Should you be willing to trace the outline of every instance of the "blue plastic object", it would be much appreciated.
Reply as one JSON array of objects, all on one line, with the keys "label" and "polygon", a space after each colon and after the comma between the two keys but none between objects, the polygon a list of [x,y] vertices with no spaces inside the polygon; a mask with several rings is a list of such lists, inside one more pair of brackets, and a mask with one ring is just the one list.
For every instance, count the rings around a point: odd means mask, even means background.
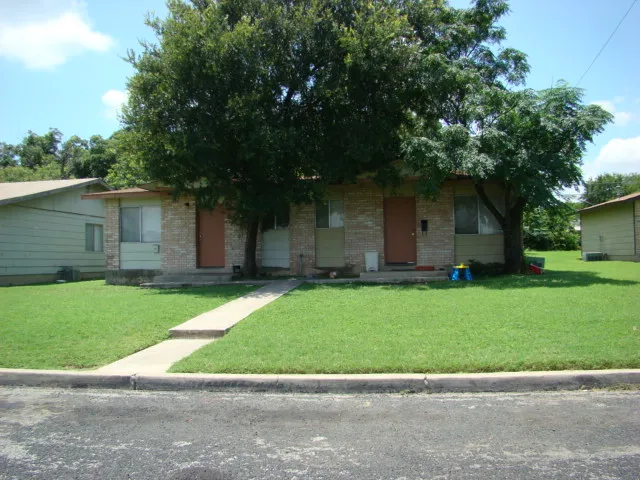
[{"label": "blue plastic object", "polygon": [[470,268],[466,267],[464,268],[454,267],[449,278],[453,281],[464,280],[469,281],[473,281],[472,275],[470,271]]}]

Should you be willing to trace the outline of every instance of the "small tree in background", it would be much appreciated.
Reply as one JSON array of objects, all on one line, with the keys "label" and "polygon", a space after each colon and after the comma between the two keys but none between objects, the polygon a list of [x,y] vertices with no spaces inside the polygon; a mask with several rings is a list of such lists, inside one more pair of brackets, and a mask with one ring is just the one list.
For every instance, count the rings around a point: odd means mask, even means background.
[{"label": "small tree in background", "polygon": [[608,173],[599,175],[595,178],[590,178],[584,182],[584,192],[581,197],[584,206],[589,206],[594,205],[623,196],[640,191],[640,173],[619,174],[615,173]]},{"label": "small tree in background", "polygon": [[561,203],[552,207],[530,207],[526,209],[523,216],[524,242],[524,248],[543,251],[552,250],[577,250],[579,246],[580,234],[575,230],[576,220],[576,210],[574,204]]}]

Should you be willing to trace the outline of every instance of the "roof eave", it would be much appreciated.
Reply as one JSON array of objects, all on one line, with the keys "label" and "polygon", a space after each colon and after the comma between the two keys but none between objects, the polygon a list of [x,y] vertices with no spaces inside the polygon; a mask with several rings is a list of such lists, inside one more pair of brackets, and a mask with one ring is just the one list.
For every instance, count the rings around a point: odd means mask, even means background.
[{"label": "roof eave", "polygon": [[138,191],[140,192],[122,191],[114,190],[114,191],[85,194],[80,197],[84,200],[94,200],[116,198],[142,198],[163,197],[170,196],[172,192],[160,191]]},{"label": "roof eave", "polygon": [[625,197],[617,199],[612,200],[577,210],[578,213],[582,213],[584,212],[591,211],[609,206],[621,204],[635,201],[640,199],[640,192],[636,192],[638,193],[631,194]]},{"label": "roof eave", "polygon": [[92,179],[85,182],[75,184],[26,195],[0,200],[0,205],[12,204],[34,199],[71,190],[76,188],[89,186],[92,185],[100,185],[104,187],[108,190],[114,190],[101,179],[97,178],[98,179]]}]

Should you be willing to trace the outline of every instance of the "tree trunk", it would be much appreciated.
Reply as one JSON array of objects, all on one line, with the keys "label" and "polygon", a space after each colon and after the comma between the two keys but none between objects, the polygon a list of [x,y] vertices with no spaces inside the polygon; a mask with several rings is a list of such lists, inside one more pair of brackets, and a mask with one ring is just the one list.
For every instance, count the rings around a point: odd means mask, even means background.
[{"label": "tree trunk", "polygon": [[522,229],[523,207],[520,203],[508,209],[505,218],[505,224],[503,228],[504,241],[505,274],[523,273],[523,234]]},{"label": "tree trunk", "polygon": [[258,274],[257,262],[256,261],[257,239],[260,221],[260,218],[256,215],[250,215],[247,221],[245,248],[244,255],[243,272],[244,276],[250,278],[256,278]]},{"label": "tree trunk", "polygon": [[525,200],[520,197],[514,197],[511,189],[505,187],[505,213],[503,216],[499,210],[492,202],[487,195],[484,189],[484,185],[476,182],[474,186],[477,193],[480,198],[494,216],[500,225],[503,231],[504,271],[505,274],[523,273],[523,232],[522,225],[524,208],[526,204]]}]

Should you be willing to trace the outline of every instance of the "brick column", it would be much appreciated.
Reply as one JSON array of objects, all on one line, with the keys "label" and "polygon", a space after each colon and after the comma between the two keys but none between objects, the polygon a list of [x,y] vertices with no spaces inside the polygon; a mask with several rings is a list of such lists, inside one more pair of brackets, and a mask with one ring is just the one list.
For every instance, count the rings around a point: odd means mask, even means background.
[{"label": "brick column", "polygon": [[[453,189],[450,184],[445,184],[441,190],[437,201],[428,201],[420,197],[416,197],[416,225],[418,265],[430,265],[439,268],[446,268],[454,264],[454,222]],[[429,221],[427,234],[421,234],[420,222],[423,218]]]},{"label": "brick column", "polygon": [[292,205],[290,212],[290,273],[296,276],[299,272],[299,254],[303,255],[302,262],[303,270],[302,274],[307,274],[315,268],[315,204]]},{"label": "brick column", "polygon": [[120,269],[120,200],[117,198],[109,198],[104,201],[105,210],[104,233],[104,242],[105,266],[107,271],[116,271]]},{"label": "brick column", "polygon": [[363,272],[365,265],[364,252],[369,251],[377,251],[379,255],[379,265],[384,266],[384,199],[382,190],[378,187],[373,185],[359,185],[350,188],[344,193],[345,231],[345,259],[347,264],[352,266],[355,273]]},{"label": "brick column", "polygon": [[179,199],[175,201],[170,198],[161,200],[161,247],[162,269],[166,271],[180,271],[196,269],[196,208],[194,199]]}]

